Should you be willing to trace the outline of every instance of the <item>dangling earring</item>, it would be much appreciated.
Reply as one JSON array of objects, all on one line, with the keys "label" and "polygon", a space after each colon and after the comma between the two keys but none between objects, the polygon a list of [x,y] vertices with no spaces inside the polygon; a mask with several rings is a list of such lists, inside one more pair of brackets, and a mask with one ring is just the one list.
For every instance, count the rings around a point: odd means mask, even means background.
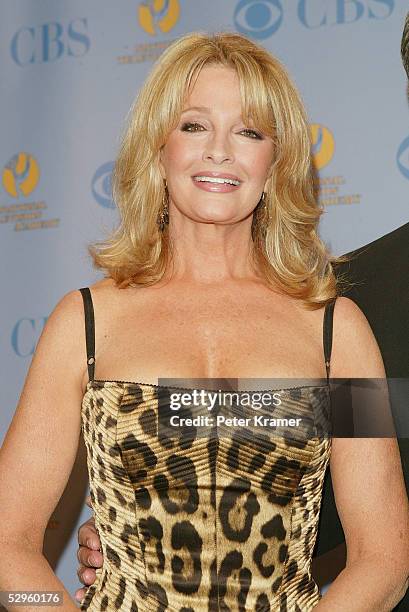
[{"label": "dangling earring", "polygon": [[158,216],[157,222],[160,230],[162,232],[164,231],[165,227],[169,222],[169,210],[168,206],[169,198],[169,192],[168,192],[166,179],[164,179],[164,194],[162,202],[162,208]]}]

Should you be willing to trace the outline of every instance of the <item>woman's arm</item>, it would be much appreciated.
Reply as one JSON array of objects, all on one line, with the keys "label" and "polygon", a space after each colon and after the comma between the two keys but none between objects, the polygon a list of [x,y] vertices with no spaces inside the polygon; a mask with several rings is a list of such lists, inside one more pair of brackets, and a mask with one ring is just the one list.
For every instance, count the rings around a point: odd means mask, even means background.
[{"label": "woman's arm", "polygon": [[[47,524],[63,492],[71,472],[77,452],[81,427],[82,376],[86,367],[85,332],[82,297],[79,291],[71,291],[62,298],[48,318],[36,348],[17,407],[0,452],[0,591],[60,591],[63,595],[63,606],[47,606],[47,609],[69,612],[78,610],[76,604],[55,574],[42,553],[44,535]],[[7,605],[7,610],[21,612],[38,612],[38,606]]]},{"label": "woman's arm", "polygon": [[[336,504],[345,535],[347,550],[346,566],[329,588],[313,611],[319,612],[386,612],[392,610],[404,595],[408,586],[409,564],[409,507],[396,438],[334,438],[330,462],[331,473]],[[334,337],[331,376],[335,378],[367,378],[380,379],[385,377],[384,367],[378,346],[367,321],[361,310],[349,298],[338,298],[334,312]]]}]

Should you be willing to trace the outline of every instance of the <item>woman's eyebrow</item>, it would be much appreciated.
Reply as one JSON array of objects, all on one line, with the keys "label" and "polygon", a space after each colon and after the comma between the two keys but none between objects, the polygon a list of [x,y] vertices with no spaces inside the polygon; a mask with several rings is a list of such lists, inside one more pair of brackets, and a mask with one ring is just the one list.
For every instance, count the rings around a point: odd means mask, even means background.
[{"label": "woman's eyebrow", "polygon": [[194,106],[183,110],[182,113],[182,114],[191,110],[203,111],[204,112],[210,113],[211,111],[211,109],[207,107],[201,106]]}]

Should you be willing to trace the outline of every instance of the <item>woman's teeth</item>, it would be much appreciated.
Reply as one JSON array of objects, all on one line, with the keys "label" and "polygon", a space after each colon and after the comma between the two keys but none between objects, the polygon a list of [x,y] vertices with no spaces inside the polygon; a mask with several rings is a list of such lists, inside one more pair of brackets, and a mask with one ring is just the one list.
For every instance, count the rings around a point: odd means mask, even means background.
[{"label": "woman's teeth", "polygon": [[222,183],[220,184],[226,183],[238,186],[240,183],[240,181],[232,179],[226,178],[213,177],[201,176],[195,176],[197,177],[193,177],[195,181],[203,182]]}]

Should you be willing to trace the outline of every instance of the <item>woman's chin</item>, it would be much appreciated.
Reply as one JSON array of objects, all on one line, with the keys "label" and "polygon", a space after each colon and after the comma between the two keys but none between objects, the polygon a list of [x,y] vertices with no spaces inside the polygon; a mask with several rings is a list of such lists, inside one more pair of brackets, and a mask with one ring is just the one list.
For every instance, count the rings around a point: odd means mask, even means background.
[{"label": "woman's chin", "polygon": [[232,208],[229,210],[226,206],[222,207],[223,206],[216,207],[212,206],[211,208],[209,207],[204,208],[196,209],[192,212],[192,219],[199,221],[197,222],[214,223],[232,223],[238,220],[237,217],[237,210]]},{"label": "woman's chin", "polygon": [[199,223],[206,224],[215,224],[228,225],[238,221],[232,215],[230,216],[226,215],[222,215],[204,215],[193,219]]}]

